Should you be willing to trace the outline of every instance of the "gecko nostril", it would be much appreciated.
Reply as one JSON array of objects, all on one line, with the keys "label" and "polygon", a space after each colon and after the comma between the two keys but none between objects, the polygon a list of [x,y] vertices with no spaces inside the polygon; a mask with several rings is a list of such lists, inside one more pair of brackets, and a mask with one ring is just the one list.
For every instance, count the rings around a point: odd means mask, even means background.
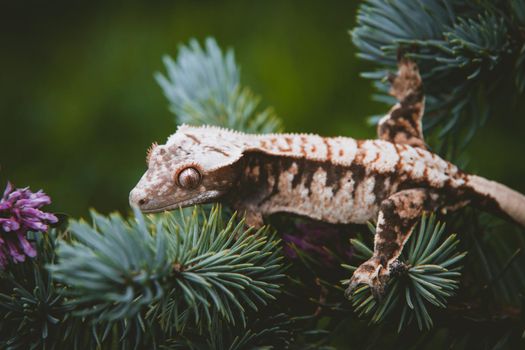
[{"label": "gecko nostril", "polygon": [[142,206],[148,203],[148,200],[145,198],[143,198],[139,200],[138,203],[141,207]]}]

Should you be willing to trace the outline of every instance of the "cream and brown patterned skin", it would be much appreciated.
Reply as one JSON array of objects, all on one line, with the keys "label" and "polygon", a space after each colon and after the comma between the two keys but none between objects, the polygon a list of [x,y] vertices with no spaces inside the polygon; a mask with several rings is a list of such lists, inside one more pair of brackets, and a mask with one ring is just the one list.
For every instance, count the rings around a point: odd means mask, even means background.
[{"label": "cream and brown patterned skin", "polygon": [[376,295],[381,295],[390,273],[390,266],[396,261],[415,224],[423,211],[454,210],[470,203],[506,216],[525,226],[525,197],[503,185],[463,172],[454,165],[426,150],[421,131],[421,119],[423,111],[423,96],[420,78],[414,63],[402,60],[391,91],[400,101],[378,125],[380,139],[363,141],[345,137],[325,137],[309,134],[284,134],[250,135],[214,127],[202,127],[180,126],[164,145],[154,145],[148,155],[148,170],[130,194],[130,203],[145,212],[155,212],[209,202],[224,201],[246,214],[248,225],[262,226],[264,217],[277,212],[293,213],[330,223],[365,223],[371,220],[377,222],[373,257],[354,272],[348,292],[352,291],[359,283],[369,284]]}]

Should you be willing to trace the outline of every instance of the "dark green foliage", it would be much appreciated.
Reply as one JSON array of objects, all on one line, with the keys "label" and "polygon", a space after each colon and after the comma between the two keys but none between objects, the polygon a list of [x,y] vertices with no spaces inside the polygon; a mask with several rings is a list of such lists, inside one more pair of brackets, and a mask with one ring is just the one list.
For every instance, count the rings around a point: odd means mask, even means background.
[{"label": "dark green foliage", "polygon": [[373,79],[381,92],[385,93],[388,87],[383,80],[388,71],[394,71],[398,54],[404,54],[417,60],[422,73],[427,100],[424,126],[438,130],[437,135],[441,141],[440,151],[456,158],[471,139],[477,129],[484,124],[488,116],[516,111],[524,96],[525,75],[521,74],[523,69],[525,39],[523,21],[524,8],[523,1],[492,1],[428,0],[414,1],[370,0],[361,6],[358,15],[358,26],[351,32],[353,41],[360,51],[359,56],[380,66],[379,70],[363,75]]},{"label": "dark green foliage", "polygon": [[[289,318],[268,306],[279,294],[283,275],[279,242],[267,227],[257,231],[245,228],[244,221],[233,216],[224,223],[220,207],[215,206],[208,215],[196,207],[191,214],[183,212],[147,217],[137,212],[135,217],[128,221],[115,214],[105,217],[93,212],[93,226],[83,221],[71,221],[69,233],[63,237],[57,247],[56,232],[37,239],[39,258],[17,266],[2,275],[2,290],[6,294],[0,294],[1,326],[3,337],[1,345],[9,349],[43,348],[60,349],[64,346],[79,348],[127,349],[132,348],[169,348],[184,344],[203,344],[200,348],[235,349],[274,344],[285,344],[291,338],[286,329]],[[54,278],[44,269],[46,263]]]},{"label": "dark green foliage", "polygon": [[0,348],[11,349],[38,349],[48,342],[49,338],[56,337],[62,329],[59,325],[67,316],[67,312],[72,309],[63,305],[63,298],[58,292],[49,275],[43,266],[55,260],[54,246],[56,242],[56,233],[53,229],[45,238],[38,234],[36,238],[39,255],[37,259],[21,265],[15,265],[0,274],[0,328],[2,335],[0,342]]},{"label": "dark green foliage", "polygon": [[204,337],[198,333],[185,332],[182,336],[176,337],[167,342],[164,348],[169,349],[187,349],[204,350],[211,349],[215,350],[268,349],[279,349],[287,347],[293,342],[293,335],[290,331],[292,321],[288,315],[281,313],[270,313],[262,311],[249,320],[247,327],[225,327],[224,323],[218,322],[213,325],[213,331],[209,333]]},{"label": "dark green foliage", "polygon": [[521,268],[525,263],[525,257],[523,253],[525,242],[524,230],[504,223],[486,214],[481,214],[466,210],[462,215],[454,215],[449,222],[455,226],[454,230],[465,232],[462,237],[469,248],[469,258],[465,273],[472,277],[464,282],[463,288],[472,292],[472,299],[482,298],[482,304],[488,308],[504,308],[512,304],[512,308],[522,308],[525,288],[525,272]]},{"label": "dark green foliage", "polygon": [[59,262],[49,267],[55,279],[68,287],[64,290],[75,310],[75,315],[85,317],[96,325],[126,322],[126,327],[135,330],[127,336],[142,339],[141,333],[149,333],[157,326],[167,339],[190,332],[213,334],[218,324],[225,328],[231,326],[245,329],[247,325],[246,312],[257,310],[274,300],[279,291],[278,281],[282,278],[278,242],[266,227],[256,232],[251,229],[245,229],[244,220],[236,220],[235,215],[223,224],[219,207],[214,207],[207,217],[196,208],[191,215],[185,216],[183,212],[146,218],[136,211],[134,220],[126,221],[116,214],[107,218],[92,212],[93,226],[86,223],[73,221],[70,225],[72,239],[70,243],[61,243],[57,251]]}]

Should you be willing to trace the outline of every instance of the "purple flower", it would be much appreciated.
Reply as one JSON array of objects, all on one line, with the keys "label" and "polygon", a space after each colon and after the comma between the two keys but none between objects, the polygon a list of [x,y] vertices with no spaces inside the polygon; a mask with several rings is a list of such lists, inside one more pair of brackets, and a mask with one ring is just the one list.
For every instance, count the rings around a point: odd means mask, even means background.
[{"label": "purple flower", "polygon": [[10,261],[16,263],[25,261],[26,256],[31,257],[36,257],[36,251],[34,247],[27,239],[26,235],[28,231],[39,232],[44,232],[48,230],[50,224],[56,223],[58,220],[55,215],[40,210],[41,207],[51,203],[50,197],[40,190],[35,193],[30,191],[27,187],[14,190],[13,186],[8,182],[2,198],[0,200],[0,268],[4,268]]}]

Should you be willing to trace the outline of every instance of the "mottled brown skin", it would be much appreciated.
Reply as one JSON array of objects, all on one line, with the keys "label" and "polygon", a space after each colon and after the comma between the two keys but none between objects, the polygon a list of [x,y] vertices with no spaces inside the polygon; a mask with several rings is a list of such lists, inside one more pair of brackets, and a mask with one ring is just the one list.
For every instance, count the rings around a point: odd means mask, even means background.
[{"label": "mottled brown skin", "polygon": [[[371,204],[374,217],[377,217],[377,223],[374,254],[370,260],[362,264],[354,274],[347,293],[351,292],[359,283],[365,283],[371,286],[375,295],[381,296],[390,273],[390,267],[399,256],[416,223],[423,211],[455,209],[462,206],[475,197],[473,190],[466,185],[460,188],[445,184],[445,187],[437,187],[425,180],[415,182],[409,172],[404,172],[402,167],[393,171],[382,172],[373,171],[356,161],[350,166],[333,165],[329,162],[307,160],[299,158],[270,156],[260,152],[250,152],[242,161],[243,175],[239,178],[236,187],[241,190],[233,192],[224,199],[236,209],[245,213],[250,225],[259,226],[263,224],[263,218],[277,212],[288,212],[335,224],[349,222],[344,220],[339,221],[323,216],[320,208],[316,214],[302,207],[306,201],[314,204],[318,195],[312,188],[313,174],[320,170],[327,174],[323,189],[328,189],[332,195],[337,195],[342,189],[341,182],[347,177],[357,189],[369,179],[374,179],[374,185],[371,190],[374,200]],[[285,174],[289,174],[293,167],[297,167],[291,177],[291,186],[280,187],[278,179]],[[306,197],[293,191],[302,183],[307,190]],[[458,172],[455,177],[466,178],[466,174]],[[356,192],[342,193],[352,198]],[[285,201],[285,205],[278,204]]]},{"label": "mottled brown skin", "polygon": [[377,220],[373,257],[359,267],[353,274],[347,295],[360,283],[369,284],[375,296],[381,295],[395,263],[422,212],[455,210],[469,204],[499,214],[525,226],[525,197],[503,185],[466,173],[426,149],[421,126],[424,104],[423,88],[417,67],[413,62],[401,59],[398,75],[393,78],[391,93],[399,101],[378,124],[379,140],[356,140],[345,137],[326,137],[299,134],[249,135],[218,128],[181,126],[168,140],[165,145],[154,145],[148,154],[148,170],[130,194],[130,203],[145,212],[156,212],[209,202],[224,201],[246,214],[247,224],[258,227],[263,225],[265,216],[280,212],[291,213],[330,223],[359,224]]},{"label": "mottled brown skin", "polygon": [[[348,201],[352,199],[366,181],[374,180],[367,197],[374,200],[370,204],[376,214],[384,203],[394,195],[400,192],[406,193],[408,189],[419,188],[426,192],[437,191],[441,200],[439,207],[456,206],[458,201],[462,202],[473,197],[473,193],[467,185],[459,188],[454,185],[445,183],[443,187],[436,187],[426,179],[414,180],[411,173],[402,167],[397,167],[392,170],[383,171],[371,170],[366,165],[359,162],[360,154],[364,154],[366,150],[358,148],[356,159],[350,166],[335,165],[327,161],[319,161],[302,158],[274,156],[259,152],[248,152],[237,166],[243,169],[235,186],[239,190],[230,193],[224,200],[231,204],[238,210],[247,212],[251,226],[263,226],[263,217],[281,211],[312,217],[316,219],[335,224],[349,222],[343,219],[333,219],[323,216],[301,211],[300,207],[305,201],[316,202],[315,197],[320,195],[312,187],[315,172],[321,172],[327,175],[320,192],[328,191],[332,197],[340,194],[348,197]],[[353,184],[354,191],[345,191],[342,185],[345,181]],[[286,181],[286,186],[279,186],[279,179],[288,174],[291,181]],[[466,178],[466,174],[459,171],[454,175],[458,179]],[[281,210],[276,209],[280,201],[285,203],[285,208]],[[305,192],[300,193],[296,191],[300,184],[304,188]]]},{"label": "mottled brown skin", "polygon": [[391,84],[390,94],[395,97],[400,102],[390,109],[390,113],[378,123],[377,131],[379,138],[397,143],[410,145],[415,147],[426,148],[425,146],[422,129],[421,119],[424,112],[424,103],[423,86],[417,65],[413,62],[405,59],[401,59],[398,75],[389,77]]}]

